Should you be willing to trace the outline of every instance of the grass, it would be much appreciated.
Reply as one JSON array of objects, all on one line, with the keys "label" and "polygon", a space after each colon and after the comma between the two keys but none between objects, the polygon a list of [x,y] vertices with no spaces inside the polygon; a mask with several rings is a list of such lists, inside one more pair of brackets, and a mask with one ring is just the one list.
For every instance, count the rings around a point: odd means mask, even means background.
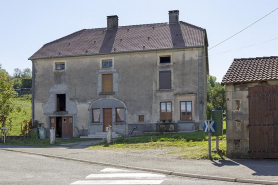
[{"label": "grass", "polygon": [[21,105],[19,106],[24,110],[17,115],[13,117],[12,128],[8,135],[13,136],[19,136],[21,133],[21,122],[25,120],[30,120],[32,116],[32,112],[31,107],[32,107],[31,102],[31,95],[24,95],[13,98],[15,99],[13,100],[17,102],[17,105]]},{"label": "grass", "polygon": [[[177,156],[181,158],[196,159],[209,159],[208,154],[208,135],[202,131],[196,131],[198,132],[187,133],[165,134],[158,134],[148,135],[129,137],[121,137],[116,139],[112,144],[108,145],[104,143],[94,146],[90,146],[89,149],[110,149],[133,150],[139,150],[162,149],[168,149],[166,155],[172,155]],[[226,153],[226,135],[222,135],[224,136],[219,136],[219,147],[221,150],[217,152],[212,152],[212,160],[213,159],[217,159],[224,158]],[[212,135],[212,151],[216,148],[216,137]],[[223,132],[226,133],[226,123],[224,120],[223,125]]]}]

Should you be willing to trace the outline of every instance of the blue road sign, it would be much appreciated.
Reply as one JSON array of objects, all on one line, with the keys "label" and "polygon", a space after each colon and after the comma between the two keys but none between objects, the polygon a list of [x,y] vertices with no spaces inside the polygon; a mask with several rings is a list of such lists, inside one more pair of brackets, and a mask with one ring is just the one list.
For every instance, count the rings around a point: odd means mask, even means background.
[{"label": "blue road sign", "polygon": [[211,120],[206,120],[204,123],[204,132],[215,132],[215,122]]}]

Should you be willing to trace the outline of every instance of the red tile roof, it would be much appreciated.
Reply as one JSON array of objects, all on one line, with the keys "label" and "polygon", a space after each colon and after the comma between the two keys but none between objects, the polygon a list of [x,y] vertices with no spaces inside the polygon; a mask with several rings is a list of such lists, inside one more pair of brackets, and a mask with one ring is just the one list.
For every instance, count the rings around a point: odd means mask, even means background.
[{"label": "red tile roof", "polygon": [[260,81],[273,80],[277,80],[278,78],[278,56],[272,56],[270,57],[264,57],[250,58],[234,59],[234,60],[223,79],[221,83],[222,84],[236,83],[251,82]]},{"label": "red tile roof", "polygon": [[86,29],[79,31],[54,41],[46,44],[28,59],[32,60],[35,59],[47,58],[64,57],[85,55],[89,55],[110,53],[125,52],[151,50],[193,47],[208,46],[207,38],[205,29],[180,21],[180,24],[175,24],[161,23],[140,25],[122,26],[117,29],[111,30],[107,30],[106,28]]}]

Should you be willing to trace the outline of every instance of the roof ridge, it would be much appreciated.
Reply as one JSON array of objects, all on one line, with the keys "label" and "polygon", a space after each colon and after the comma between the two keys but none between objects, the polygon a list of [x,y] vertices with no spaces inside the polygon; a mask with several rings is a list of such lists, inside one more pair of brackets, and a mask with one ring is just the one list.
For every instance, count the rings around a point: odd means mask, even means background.
[{"label": "roof ridge", "polygon": [[205,30],[204,28],[191,24],[183,21],[178,21],[181,23],[186,24],[193,27],[200,29]]},{"label": "roof ridge", "polygon": [[234,61],[239,60],[244,60],[257,59],[265,59],[274,58],[278,58],[278,56],[263,56],[265,57],[260,57],[246,58],[234,58]]}]

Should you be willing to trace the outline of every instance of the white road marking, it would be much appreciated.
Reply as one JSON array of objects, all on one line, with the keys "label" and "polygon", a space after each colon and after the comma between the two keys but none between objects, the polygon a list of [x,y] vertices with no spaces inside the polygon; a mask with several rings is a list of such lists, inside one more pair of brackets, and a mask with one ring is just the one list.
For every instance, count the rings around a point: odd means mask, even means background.
[{"label": "white road marking", "polygon": [[106,168],[100,171],[103,172],[129,172],[129,170],[125,170],[113,168]]},{"label": "white road marking", "polygon": [[86,177],[86,179],[90,179],[105,178],[164,178],[165,176],[166,175],[162,175],[147,173],[112,173],[110,174],[91,174]]},{"label": "white road marking", "polygon": [[115,185],[119,185],[119,184],[123,185],[127,185],[148,184],[160,184],[165,180],[96,180],[92,181],[77,181],[71,184],[72,185],[108,185],[106,184]]}]

